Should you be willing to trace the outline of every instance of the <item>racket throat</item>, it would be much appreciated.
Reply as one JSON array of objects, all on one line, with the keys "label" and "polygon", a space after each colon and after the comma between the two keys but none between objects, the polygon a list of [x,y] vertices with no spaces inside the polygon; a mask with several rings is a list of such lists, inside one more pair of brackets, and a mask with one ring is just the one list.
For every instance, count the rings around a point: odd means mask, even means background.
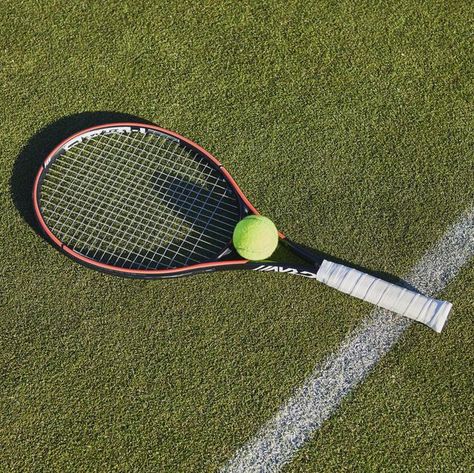
[{"label": "racket throat", "polygon": [[317,279],[317,273],[307,268],[290,266],[285,264],[260,264],[252,269],[256,271],[281,273],[300,276],[313,279]]}]

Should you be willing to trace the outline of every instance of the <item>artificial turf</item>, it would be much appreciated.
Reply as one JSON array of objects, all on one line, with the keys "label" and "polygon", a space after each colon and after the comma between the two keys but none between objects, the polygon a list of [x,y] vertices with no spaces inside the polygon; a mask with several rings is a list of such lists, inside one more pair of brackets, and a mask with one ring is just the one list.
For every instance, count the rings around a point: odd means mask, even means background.
[{"label": "artificial turf", "polygon": [[[328,2],[142,2],[137,0],[76,2],[21,0],[0,5],[0,124],[1,279],[0,326],[1,364],[0,471],[216,471],[278,408],[293,391],[369,312],[371,307],[306,279],[275,275],[234,272],[163,281],[126,280],[93,272],[62,256],[39,235],[33,220],[30,198],[32,178],[44,156],[60,139],[84,127],[109,121],[137,119],[153,122],[197,141],[222,161],[257,208],[294,240],[380,273],[402,277],[474,200],[472,118],[472,36],[468,19],[474,12],[469,1]],[[473,267],[471,262],[440,297],[451,300],[455,308],[444,332],[438,336],[422,325],[413,326],[368,379],[302,450],[287,471],[468,471],[472,466],[472,341]]]}]

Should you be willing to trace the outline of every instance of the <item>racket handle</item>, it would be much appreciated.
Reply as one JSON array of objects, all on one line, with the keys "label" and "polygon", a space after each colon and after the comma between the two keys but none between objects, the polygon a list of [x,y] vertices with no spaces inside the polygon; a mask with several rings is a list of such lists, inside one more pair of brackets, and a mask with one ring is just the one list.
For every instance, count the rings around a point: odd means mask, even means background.
[{"label": "racket handle", "polygon": [[317,273],[317,280],[340,291],[378,306],[423,323],[439,333],[442,329],[452,306],[449,302],[434,299],[367,274],[352,268],[339,264],[324,260]]}]

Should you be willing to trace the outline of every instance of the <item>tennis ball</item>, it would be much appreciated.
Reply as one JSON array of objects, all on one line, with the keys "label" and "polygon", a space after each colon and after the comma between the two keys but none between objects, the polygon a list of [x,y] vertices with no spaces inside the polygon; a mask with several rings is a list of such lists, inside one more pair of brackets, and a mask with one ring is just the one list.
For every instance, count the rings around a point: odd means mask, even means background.
[{"label": "tennis ball", "polygon": [[270,219],[260,215],[250,215],[241,220],[236,226],[233,233],[233,244],[239,255],[248,260],[262,260],[270,257],[275,250],[278,244],[278,232],[276,227]]}]

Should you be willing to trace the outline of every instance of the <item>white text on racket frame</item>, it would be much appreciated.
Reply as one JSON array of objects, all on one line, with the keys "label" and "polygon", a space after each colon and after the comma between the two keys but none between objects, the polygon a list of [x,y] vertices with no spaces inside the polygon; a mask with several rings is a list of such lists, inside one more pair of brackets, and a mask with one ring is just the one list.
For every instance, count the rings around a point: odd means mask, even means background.
[{"label": "white text on racket frame", "polygon": [[260,271],[275,272],[282,273],[286,273],[294,275],[297,275],[309,278],[317,278],[316,274],[309,271],[301,271],[295,268],[279,266],[271,265],[261,265],[253,270]]}]

